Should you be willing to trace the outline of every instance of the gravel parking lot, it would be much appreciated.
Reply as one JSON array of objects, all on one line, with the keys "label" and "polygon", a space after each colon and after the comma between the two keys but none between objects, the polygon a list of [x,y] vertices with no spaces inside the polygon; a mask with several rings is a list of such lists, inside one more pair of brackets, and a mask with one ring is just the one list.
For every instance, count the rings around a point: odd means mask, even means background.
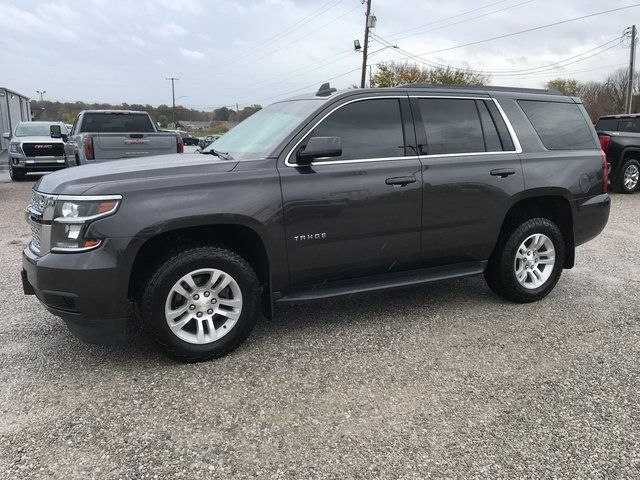
[{"label": "gravel parking lot", "polygon": [[427,477],[488,478],[640,478],[640,260],[640,195],[614,195],[611,221],[603,234],[577,251],[577,267],[565,273],[554,291],[547,299],[532,305],[507,304],[492,294],[480,278],[277,309],[275,321],[262,323],[247,343],[225,359],[193,365],[176,364],[160,356],[137,329],[130,343],[117,349],[80,343],[32,297],[23,296],[19,282],[20,254],[30,235],[23,216],[32,182],[11,183],[0,171],[0,411],[0,477],[5,478],[423,478]]}]

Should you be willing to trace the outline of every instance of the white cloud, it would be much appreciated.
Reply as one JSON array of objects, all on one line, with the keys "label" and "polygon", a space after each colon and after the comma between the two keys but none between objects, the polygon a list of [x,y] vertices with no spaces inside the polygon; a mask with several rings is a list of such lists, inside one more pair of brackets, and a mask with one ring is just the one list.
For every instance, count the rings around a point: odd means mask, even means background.
[{"label": "white cloud", "polygon": [[180,37],[184,36],[187,32],[185,28],[175,23],[166,23],[157,28],[156,33],[161,36],[167,38],[179,36]]},{"label": "white cloud", "polygon": [[205,54],[201,52],[195,50],[191,50],[181,47],[180,46],[179,50],[182,56],[183,56],[190,59],[197,60],[202,60],[206,58]]}]

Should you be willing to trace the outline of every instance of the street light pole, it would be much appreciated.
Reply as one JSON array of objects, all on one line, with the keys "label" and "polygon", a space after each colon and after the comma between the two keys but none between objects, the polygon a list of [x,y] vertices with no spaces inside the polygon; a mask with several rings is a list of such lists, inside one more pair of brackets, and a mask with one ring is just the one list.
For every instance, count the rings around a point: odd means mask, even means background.
[{"label": "street light pole", "polygon": [[43,90],[44,91],[36,91],[36,93],[40,95],[40,102],[44,101],[43,100],[43,95],[47,92]]},{"label": "street light pole", "polygon": [[179,80],[179,78],[171,77],[169,77],[165,80],[170,80],[172,85],[172,103],[173,119],[174,127],[175,129],[177,124],[176,115],[176,108],[175,99],[176,101],[175,92],[175,81]]}]

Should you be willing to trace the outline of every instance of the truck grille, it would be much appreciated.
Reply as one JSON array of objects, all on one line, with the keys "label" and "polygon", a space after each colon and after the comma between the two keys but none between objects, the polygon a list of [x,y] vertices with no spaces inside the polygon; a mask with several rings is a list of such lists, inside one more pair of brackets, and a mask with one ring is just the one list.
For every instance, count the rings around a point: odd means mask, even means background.
[{"label": "truck grille", "polygon": [[23,151],[26,157],[58,156],[64,156],[64,145],[61,143],[52,143],[42,142],[40,143],[23,143],[22,146]]},{"label": "truck grille", "polygon": [[32,221],[31,220],[30,224],[32,235],[31,245],[37,250],[40,251],[41,249],[41,237],[42,225]]}]

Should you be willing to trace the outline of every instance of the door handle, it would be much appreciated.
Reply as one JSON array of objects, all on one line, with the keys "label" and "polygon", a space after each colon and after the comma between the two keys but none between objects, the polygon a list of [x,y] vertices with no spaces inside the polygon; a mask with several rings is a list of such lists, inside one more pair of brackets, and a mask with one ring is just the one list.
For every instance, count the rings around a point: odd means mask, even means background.
[{"label": "door handle", "polygon": [[416,178],[413,176],[406,176],[402,177],[394,177],[388,178],[384,181],[387,185],[400,186],[406,186],[407,184],[414,183],[416,182]]},{"label": "door handle", "polygon": [[497,176],[503,178],[505,178],[516,173],[514,169],[509,169],[503,168],[505,169],[495,169],[490,171],[491,176]]}]

